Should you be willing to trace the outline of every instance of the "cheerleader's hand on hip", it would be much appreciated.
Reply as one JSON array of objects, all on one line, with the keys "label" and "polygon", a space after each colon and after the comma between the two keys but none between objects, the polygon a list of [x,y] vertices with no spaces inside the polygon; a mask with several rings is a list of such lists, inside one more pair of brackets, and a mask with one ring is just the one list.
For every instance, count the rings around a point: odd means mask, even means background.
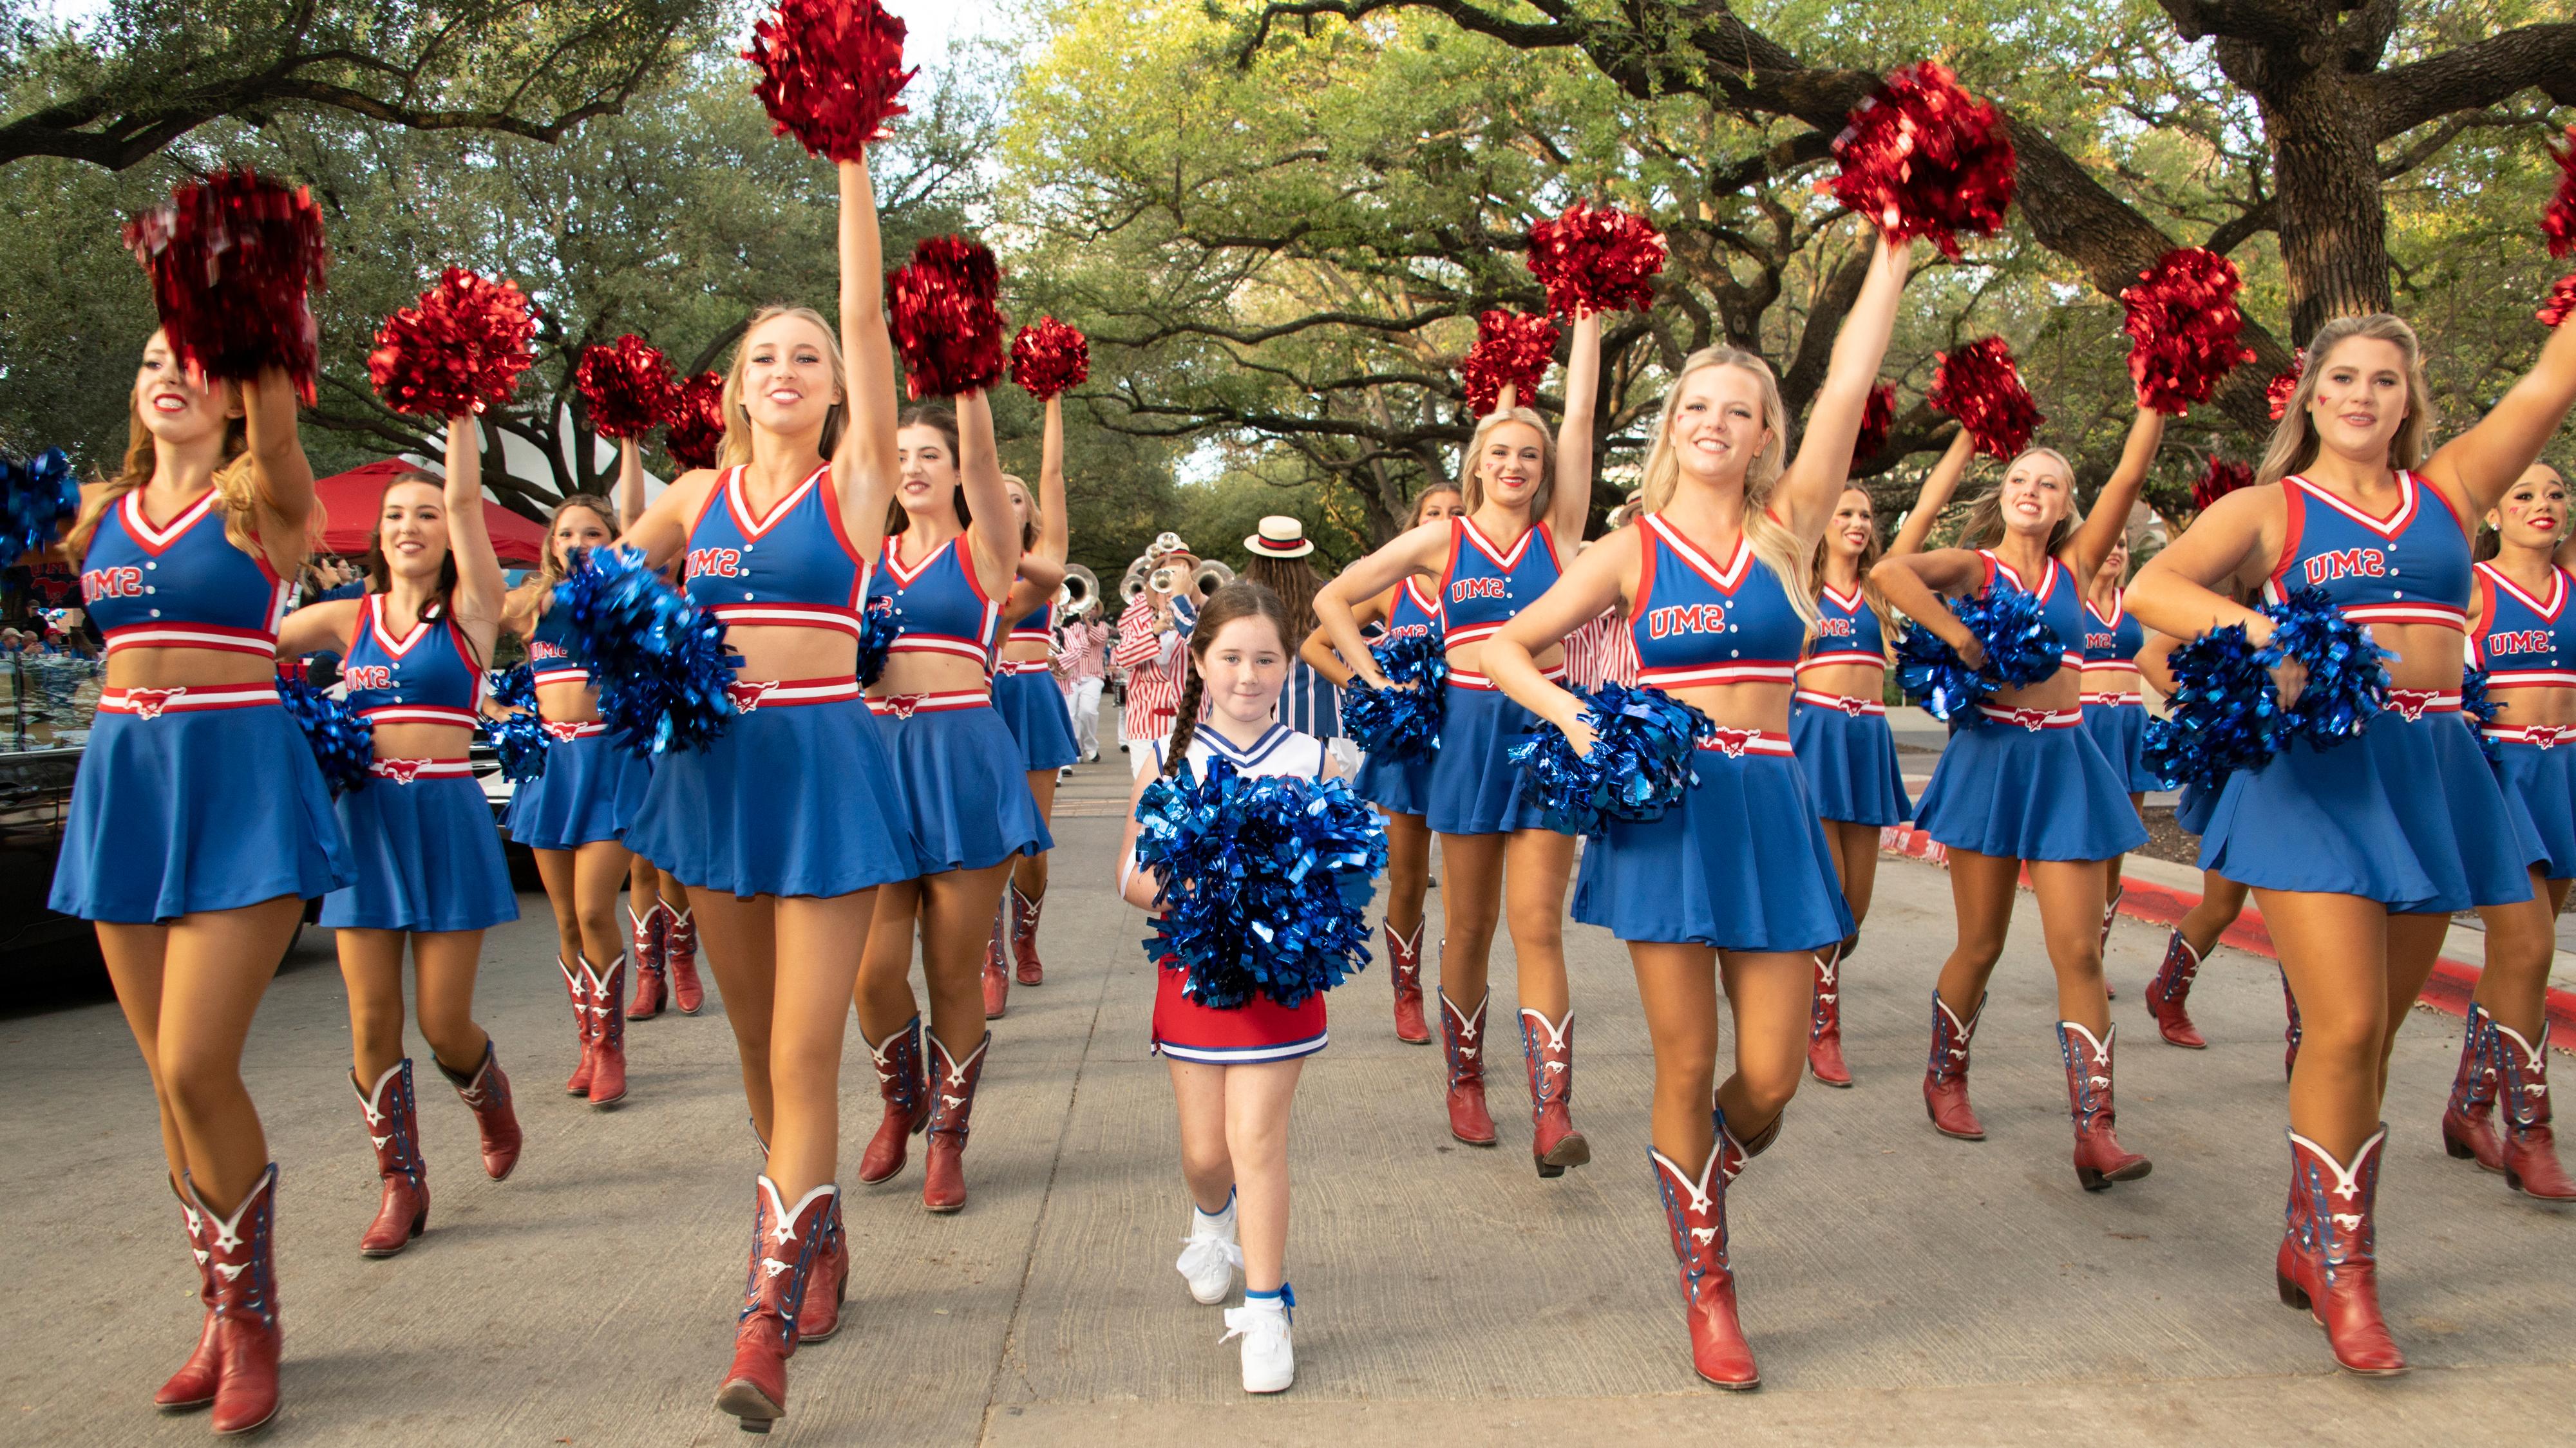
[{"label": "cheerleader's hand on hip", "polygon": [[[2269,670],[2279,705],[2284,711],[2294,707],[2307,682],[2308,670],[2303,662],[2294,658],[2286,658]],[[2258,649],[2270,646],[2275,628],[2270,616],[2257,614],[2245,624],[2249,643]]]}]

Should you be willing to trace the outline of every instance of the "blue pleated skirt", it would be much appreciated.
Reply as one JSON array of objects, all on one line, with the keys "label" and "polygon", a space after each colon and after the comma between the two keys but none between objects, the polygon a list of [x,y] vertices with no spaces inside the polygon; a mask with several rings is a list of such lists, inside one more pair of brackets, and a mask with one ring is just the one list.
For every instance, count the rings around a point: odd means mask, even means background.
[{"label": "blue pleated skirt", "polygon": [[589,843],[622,839],[642,807],[653,774],[649,761],[613,744],[605,733],[570,739],[551,739],[547,745],[545,773],[515,787],[505,818],[512,839],[535,850],[570,850]]},{"label": "blue pleated skirt", "polygon": [[1432,832],[1460,835],[1508,833],[1531,828],[1546,828],[1542,802],[1507,755],[1538,726],[1533,714],[1498,690],[1464,688],[1454,684],[1446,685],[1440,747],[1431,759],[1423,813]]},{"label": "blue pleated skirt", "polygon": [[2395,913],[2442,913],[2530,899],[2529,865],[2542,861],[2541,851],[2520,839],[2493,769],[2457,713],[2428,714],[2411,722],[2393,710],[2380,713],[2360,737],[2323,751],[2301,741],[2259,769],[2232,774],[2202,835],[2201,866],[2254,888],[2353,895],[2379,902]]},{"label": "blue pleated skirt", "polygon": [[1366,755],[1353,784],[1354,792],[1360,797],[1394,814],[1421,816],[1429,809],[1431,773],[1439,751],[1435,750],[1429,756],[1399,759],[1374,750]]},{"label": "blue pleated skirt", "polygon": [[1008,728],[991,707],[876,715],[875,721],[907,807],[917,855],[916,876],[986,868],[1020,853],[1042,853],[1053,848],[1052,837],[1038,812]]},{"label": "blue pleated skirt", "polygon": [[1025,772],[1056,769],[1075,763],[1080,756],[1066,699],[1050,673],[1034,672],[1022,674],[998,674],[992,681],[992,707],[1019,746]]},{"label": "blue pleated skirt", "polygon": [[626,845],[692,888],[726,889],[741,899],[760,895],[832,897],[915,877],[919,872],[900,784],[864,702],[855,698],[827,703],[762,706],[736,717],[727,733],[704,752],[672,752],[657,760],[643,806],[626,834]]},{"label": "blue pleated skirt", "polygon": [[2501,787],[2509,804],[2519,810],[2547,863],[2543,875],[2551,880],[2576,878],[2576,745],[2541,746],[2524,742],[2498,741],[2500,757],[2496,765]]},{"label": "blue pleated skirt", "polygon": [[280,705],[168,711],[149,719],[126,713],[99,712],[78,771],[48,900],[51,909],[86,920],[139,924],[169,921],[190,913],[238,908],[285,896],[313,899],[351,882],[354,866],[325,783],[302,732]]},{"label": "blue pleated skirt", "polygon": [[407,784],[381,777],[339,798],[334,807],[355,861],[355,880],[324,898],[319,923],[329,927],[435,932],[479,930],[516,920],[519,912],[490,806],[479,784],[470,777],[417,779]]},{"label": "blue pleated skirt", "polygon": [[2175,808],[2174,822],[2179,829],[2196,836],[2204,835],[2220,792],[2217,788],[2195,782],[2184,785],[2179,793]]},{"label": "blue pleated skirt", "polygon": [[2115,705],[2088,704],[2083,707],[2082,731],[2089,736],[2131,794],[2147,794],[2163,789],[2163,782],[2143,765],[2143,752],[2148,712],[2141,702]]},{"label": "blue pleated skirt", "polygon": [[1915,825],[1942,845],[1996,857],[2054,861],[2087,861],[2112,859],[2147,842],[2147,835],[2128,796],[2126,782],[2081,726],[2035,730],[1990,720],[1980,727],[1955,729],[1915,809]]},{"label": "blue pleated skirt", "polygon": [[1884,714],[1852,714],[1841,708],[1796,700],[1791,709],[1791,738],[1817,811],[1821,819],[1885,827],[1910,819],[1914,807],[1906,794],[1891,731]]},{"label": "blue pleated skirt", "polygon": [[1804,774],[1794,758],[1701,750],[1695,758],[1697,781],[1658,821],[1617,821],[1585,845],[1572,902],[1573,919],[1606,928],[1622,940],[1698,944],[1722,950],[1761,953],[1811,950],[1846,938],[1854,929]]}]

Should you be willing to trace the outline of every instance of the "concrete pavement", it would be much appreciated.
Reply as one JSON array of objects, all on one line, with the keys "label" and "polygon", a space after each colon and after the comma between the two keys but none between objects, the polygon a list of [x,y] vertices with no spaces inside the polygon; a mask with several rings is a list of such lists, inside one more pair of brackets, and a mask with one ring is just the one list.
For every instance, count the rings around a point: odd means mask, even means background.
[{"label": "concrete pavement", "polygon": [[[783,1443],[1583,1443],[1722,1434],[1736,1442],[2444,1442],[2556,1436],[2576,1402],[2574,1217],[2539,1209],[2442,1154],[2435,1127],[2458,1042],[2456,1021],[2419,1011],[2397,1056],[2380,1231],[2387,1310],[2418,1371],[2385,1384],[2337,1376],[2316,1330],[2274,1302],[2268,1273],[2283,1185],[2280,998],[2269,962],[2220,952],[2194,1000],[2211,1051],[2161,1046],[2136,1002],[2162,937],[2128,920],[2114,932],[2123,1139],[2157,1161],[2149,1180],[2088,1196],[2073,1181],[2048,974],[2026,896],[1978,1043],[1975,1095],[1992,1137],[1973,1145],[1934,1136],[1919,1106],[1929,979],[1951,936],[1946,880],[1936,868],[1891,860],[1844,996],[1856,1090],[1803,1089],[1780,1144],[1747,1172],[1730,1203],[1747,1323],[1767,1376],[1758,1395],[1708,1391],[1690,1373],[1673,1267],[1644,1153],[1650,1060],[1623,950],[1598,930],[1569,931],[1579,1026],[1577,1112],[1597,1159],[1552,1183],[1531,1172],[1505,960],[1498,961],[1492,1081],[1503,1145],[1478,1152],[1445,1135],[1438,1050],[1394,1041],[1381,961],[1332,998],[1334,1046],[1307,1067],[1295,1124],[1299,1384],[1281,1399],[1246,1401],[1216,1310],[1191,1304],[1170,1265],[1186,1223],[1166,1075],[1144,1047],[1150,996],[1139,915],[1113,896],[1114,849],[1126,780],[1114,757],[1065,787],[1044,941],[1051,975],[998,1022],[967,1161],[972,1202],[955,1218],[919,1210],[919,1167],[847,1201],[855,1267],[844,1332],[796,1357]],[[514,1075],[529,1142],[509,1183],[481,1178],[468,1116],[423,1062],[422,1117],[433,1199],[430,1235],[387,1262],[355,1254],[376,1188],[347,1081],[345,1014],[326,934],[316,931],[269,994],[246,1063],[279,1162],[286,1404],[271,1443],[718,1444],[743,1441],[708,1404],[726,1359],[755,1165],[721,1008],[630,1025],[631,1097],[606,1113],[560,1093],[573,1045],[541,899],[526,896],[527,920],[488,937],[481,1012]],[[194,1284],[159,1164],[148,1083],[111,1001],[0,1020],[0,1432],[21,1444],[199,1442],[204,1417],[155,1418],[147,1396],[194,1341]],[[878,1108],[855,1031],[846,1059],[845,1173]]]}]

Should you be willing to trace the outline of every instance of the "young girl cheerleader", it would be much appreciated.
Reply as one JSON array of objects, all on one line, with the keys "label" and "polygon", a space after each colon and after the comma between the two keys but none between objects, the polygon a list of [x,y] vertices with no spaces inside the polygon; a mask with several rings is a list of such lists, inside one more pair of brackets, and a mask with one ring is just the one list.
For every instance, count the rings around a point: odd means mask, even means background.
[{"label": "young girl cheerleader", "polygon": [[[1377,807],[1386,824],[1389,848],[1383,925],[1394,995],[1394,1024],[1398,1039],[1410,1044],[1427,1044],[1430,1039],[1421,993],[1420,950],[1430,869],[1431,834],[1425,820],[1431,760],[1370,757],[1365,758],[1354,782],[1354,792]],[[1441,601],[1417,576],[1409,574],[1394,587],[1355,606],[1354,618],[1365,633],[1373,631],[1378,638],[1440,637]],[[1319,622],[1302,643],[1300,657],[1338,689],[1350,689],[1355,675],[1334,650],[1327,629]],[[1407,530],[1464,516],[1463,494],[1451,486],[1435,485],[1416,498]]]},{"label": "young girl cheerleader", "polygon": [[[2084,631],[2083,660],[2080,670],[2082,728],[2122,780],[2143,828],[2145,795],[2161,787],[2161,781],[2144,765],[2145,713],[2137,655],[2145,640],[2142,626],[2125,612],[2123,586],[2130,556],[2124,532],[2116,541],[2086,589],[2082,617]],[[2104,949],[2122,896],[2122,854],[2108,861],[2107,892],[2098,932]],[[2106,978],[2106,997],[2115,994]]]},{"label": "young girl cheerleader", "polygon": [[[2221,498],[2140,572],[2127,601],[2146,627],[2184,640],[2235,623],[2258,645],[2271,639],[2273,622],[2228,595],[2260,583],[2270,596],[2317,586],[2389,651],[2390,703],[2357,738],[2325,751],[2300,741],[2261,768],[2229,776],[2203,835],[2202,864],[2252,887],[2299,1005],[2306,1033],[2290,1081],[2291,1199],[2275,1273],[2283,1302],[2309,1308],[2345,1369],[2390,1374],[2406,1366],[2376,1305],[2374,1223],[2387,1063],[2397,1029],[2429,974],[2453,910],[2524,903],[2526,909],[2488,921],[2490,948],[2547,955],[2550,922],[2530,868],[2542,854],[2519,839],[2501,788],[2457,717],[2473,578],[2468,521],[2497,505],[2576,402],[2576,328],[2560,327],[2528,374],[2477,424],[2428,457],[2432,410],[2413,329],[2385,314],[2327,322],[2310,342],[2298,384],[2257,473],[2258,485]],[[2290,661],[2274,672],[2285,702],[2305,683],[2305,669]]]},{"label": "young girl cheerleader", "polygon": [[882,738],[868,723],[855,672],[863,596],[895,482],[895,388],[875,202],[865,162],[839,162],[842,333],[852,342],[847,362],[831,327],[807,308],[767,308],[754,316],[727,371],[721,468],[683,474],[644,515],[627,537],[656,566],[685,552],[688,596],[726,625],[726,645],[742,656],[729,729],[706,750],[663,755],[628,837],[632,847],[687,883],[741,1056],[748,1107],[766,1156],[755,1194],[756,1262],[717,1406],[757,1432],[785,1414],[787,1357],[836,1330],[849,1267],[837,1188],[838,1078],[846,1010],[880,885],[910,878],[918,869],[900,791]]},{"label": "young girl cheerleader", "polygon": [[[1247,1393],[1278,1393],[1293,1384],[1292,1294],[1285,1269],[1290,1190],[1287,1149],[1292,1101],[1304,1060],[1327,1045],[1326,1006],[1321,992],[1291,1010],[1257,995],[1236,1010],[1209,1009],[1183,992],[1186,972],[1169,959],[1158,963],[1151,1043],[1167,1060],[1178,1106],[1184,1178],[1193,1201],[1190,1233],[1177,1265],[1195,1302],[1214,1305],[1227,1299],[1238,1266],[1245,1276],[1244,1306],[1224,1312],[1228,1340],[1242,1336],[1242,1381]],[[1289,620],[1282,601],[1265,586],[1243,579],[1222,587],[1205,604],[1191,640],[1192,668],[1171,738],[1155,745],[1156,769],[1136,781],[1120,848],[1122,896],[1141,909],[1157,909],[1162,886],[1153,869],[1136,869],[1137,803],[1153,779],[1188,771],[1200,778],[1220,758],[1247,776],[1337,777],[1339,770],[1322,741],[1276,721],[1289,667]]]},{"label": "young girl cheerleader", "polygon": [[[1758,356],[1731,348],[1707,348],[1687,358],[1659,413],[1643,470],[1643,509],[1637,522],[1579,558],[1564,579],[1487,641],[1483,666],[1510,696],[1589,754],[1594,742],[1583,699],[1548,681],[1533,660],[1541,648],[1613,606],[1623,607],[1638,654],[1640,683],[1700,709],[1714,724],[1694,762],[1696,781],[1659,820],[1614,823],[1587,845],[1572,913],[1628,941],[1656,1062],[1649,1160],[1680,1269],[1694,1369],[1709,1383],[1732,1390],[1757,1387],[1760,1375],[1738,1320],[1725,1214],[1726,1190],[1748,1160],[1774,1142],[1803,1066],[1812,1008],[1813,953],[1845,938],[1851,928],[1826,839],[1788,734],[1796,665],[1816,618],[1806,566],[1829,523],[1907,276],[1907,246],[1875,238],[1867,277],[1837,337],[1794,464],[1787,463],[1788,417],[1772,372]],[[1737,1069],[1721,1084],[1716,1079],[1720,981],[1736,1021]]]},{"label": "young girl cheerleader", "polygon": [[2162,437],[2163,414],[2140,407],[2116,470],[2080,527],[2073,515],[2073,469],[2061,453],[2040,447],[2013,460],[1996,491],[1979,501],[1957,547],[1883,561],[1873,572],[1893,605],[1976,664],[1983,650],[1946,602],[2008,589],[2030,596],[2061,645],[2063,666],[2046,679],[1976,706],[1980,721],[1954,730],[1916,809],[1916,826],[1944,846],[1958,919],[1957,942],[1943,967],[1933,1001],[1933,1046],[1923,1086],[1927,1112],[1938,1131],[1963,1140],[1982,1140],[1985,1133],[1966,1096],[1969,1052],[1991,971],[2005,944],[2019,876],[2028,868],[2057,982],[2060,1044],[2075,1135],[2073,1164],[2088,1192],[2148,1175],[2150,1160],[2121,1149],[2114,1134],[2112,1084],[2115,1037],[2101,975],[2100,923],[2107,884],[2103,862],[2145,842],[2146,834],[2125,794],[2127,783],[2080,727],[2084,631],[2078,578],[2092,578],[2117,541]]},{"label": "young girl cheerleader", "polygon": [[81,762],[48,904],[93,923],[120,1004],[153,1079],[169,1175],[198,1265],[205,1316],[195,1351],[154,1397],[165,1412],[211,1406],[217,1434],[246,1433],[277,1411],[278,1305],[273,1232],[277,1173],[239,1067],[252,1016],[311,899],[352,883],[357,874],[310,747],[278,699],[274,655],[279,620],[306,550],[315,506],[311,473],[296,433],[294,382],[274,368],[248,383],[196,384],[158,331],[146,342],[130,403],[129,441],[119,475],[87,486],[63,551],[81,575],[83,601],[109,649],[95,726]]},{"label": "young girl cheerleader", "polygon": [[[1060,769],[1079,758],[1070,711],[1051,673],[1057,598],[1069,549],[1061,396],[1046,398],[1038,497],[1033,500],[1024,481],[1006,474],[1003,479],[1021,539],[1021,567],[1005,605],[1004,624],[1008,631],[993,682],[994,706],[1020,747],[1027,785],[1041,821],[1050,820]],[[1019,855],[1007,881],[983,967],[987,1017],[1003,1015],[1011,978],[1028,987],[1043,984],[1043,966],[1036,949],[1036,935],[1048,885],[1049,851]]]},{"label": "young girl cheerleader", "polygon": [[[1519,973],[1519,1017],[1532,1100],[1533,1160],[1544,1178],[1589,1161],[1591,1148],[1569,1118],[1573,1091],[1572,1018],[1562,947],[1562,916],[1576,840],[1542,826],[1543,811],[1507,754],[1532,725],[1527,708],[1501,694],[1484,670],[1483,645],[1497,630],[1540,597],[1561,576],[1559,541],[1579,543],[1590,509],[1600,317],[1585,311],[1573,324],[1561,432],[1553,449],[1539,413],[1514,405],[1509,388],[1470,440],[1462,517],[1415,528],[1348,568],[1315,596],[1315,612],[1342,658],[1370,688],[1391,687],[1366,650],[1353,609],[1413,576],[1435,581],[1449,663],[1441,738],[1429,771],[1426,823],[1440,837],[1445,879],[1439,991],[1447,1065],[1446,1110],[1453,1138],[1480,1147],[1498,1141],[1483,1089],[1489,955],[1497,914],[1506,911]],[[1560,630],[1545,646],[1546,668],[1561,672]]]},{"label": "young girl cheerleader", "polygon": [[[1853,919],[1851,935],[1816,953],[1808,1068],[1822,1085],[1848,1087],[1852,1080],[1841,1046],[1840,970],[1854,948],[1872,897],[1882,829],[1912,816],[1883,698],[1893,621],[1868,572],[1883,556],[1870,496],[1865,489],[1846,484],[1811,561],[1818,621],[1797,668],[1790,718],[1792,743],[1820,817],[1842,894]],[[1893,550],[1899,556],[1919,550],[1973,451],[1973,443],[1963,431],[1924,483]]]},{"label": "young girl cheerleader", "polygon": [[[990,673],[1004,597],[1019,569],[1021,536],[996,458],[987,399],[978,392],[957,398],[959,411],[919,406],[905,414],[898,440],[899,487],[887,520],[881,567],[868,585],[870,624],[892,632],[885,668],[867,699],[896,770],[916,847],[918,880],[884,891],[854,990],[858,1021],[875,1063],[886,1112],[862,1159],[860,1179],[870,1184],[888,1180],[905,1165],[908,1135],[927,1129],[922,1204],[932,1212],[956,1212],[966,1203],[962,1159],[989,1040],[980,959],[1014,856],[1053,847],[1020,764],[1024,755],[992,702]],[[926,1043],[910,976],[917,922],[930,1014]]]},{"label": "young girl cheerleader", "polygon": [[354,1086],[382,1181],[381,1206],[359,1242],[363,1256],[394,1256],[425,1230],[430,1202],[416,1119],[412,1064],[403,1051],[402,956],[409,943],[420,1027],[438,1067],[476,1116],[485,1170],[494,1181],[509,1176],[522,1138],[492,1041],[471,1015],[483,931],[518,918],[515,893],[468,755],[505,599],[501,572],[485,527],[475,418],[448,418],[445,479],[415,472],[398,475],[383,493],[364,597],[317,605],[292,614],[281,627],[277,652],[286,659],[328,648],[340,652],[349,706],[371,725],[373,758],[367,785],[340,795],[334,806],[357,867],[354,883],[326,897],[319,921],[334,930],[352,1021]]}]

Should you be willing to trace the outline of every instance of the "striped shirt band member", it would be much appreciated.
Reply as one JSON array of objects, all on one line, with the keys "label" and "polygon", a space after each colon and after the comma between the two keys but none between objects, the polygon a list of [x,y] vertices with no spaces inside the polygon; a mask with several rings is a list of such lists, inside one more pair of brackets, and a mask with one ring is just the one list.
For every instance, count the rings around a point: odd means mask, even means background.
[{"label": "striped shirt band member", "polygon": [[1152,607],[1140,593],[1120,619],[1119,640],[1111,661],[1128,673],[1128,688],[1120,725],[1122,742],[1167,738],[1174,722],[1187,667],[1187,653],[1178,629],[1157,631]]},{"label": "striped shirt band member", "polygon": [[1330,682],[1301,658],[1291,662],[1288,679],[1278,706],[1278,720],[1293,731],[1328,740],[1339,737],[1339,693]]}]

